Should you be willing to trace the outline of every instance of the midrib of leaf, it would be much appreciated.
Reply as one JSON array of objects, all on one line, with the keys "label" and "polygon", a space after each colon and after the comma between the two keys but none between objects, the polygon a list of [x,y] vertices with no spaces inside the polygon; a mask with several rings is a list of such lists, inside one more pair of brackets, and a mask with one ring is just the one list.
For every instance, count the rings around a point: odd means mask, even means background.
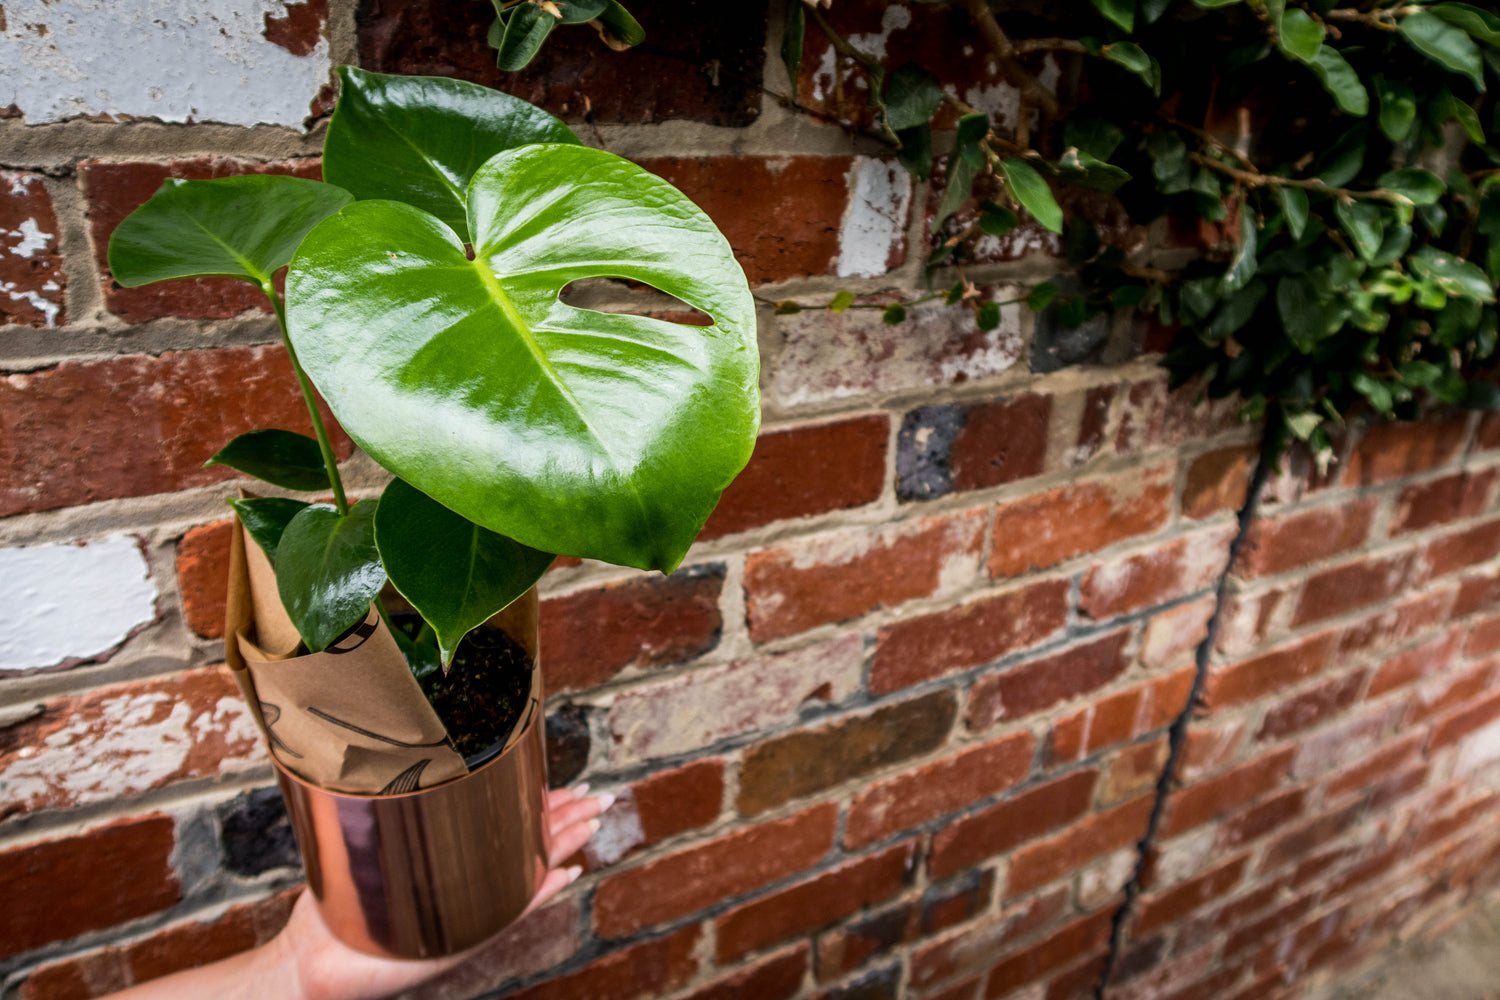
[{"label": "midrib of leaf", "polygon": [[212,231],[207,228],[196,216],[188,215],[189,220],[211,240],[222,248],[234,259],[238,262],[248,274],[254,276],[247,280],[259,283],[269,280],[270,275],[265,275],[246,258]]},{"label": "midrib of leaf", "polygon": [[414,152],[424,163],[428,164],[433,173],[462,206],[465,202],[465,194],[437,165],[437,161],[425,150],[412,141],[404,134],[390,127],[390,132],[398,138]]}]

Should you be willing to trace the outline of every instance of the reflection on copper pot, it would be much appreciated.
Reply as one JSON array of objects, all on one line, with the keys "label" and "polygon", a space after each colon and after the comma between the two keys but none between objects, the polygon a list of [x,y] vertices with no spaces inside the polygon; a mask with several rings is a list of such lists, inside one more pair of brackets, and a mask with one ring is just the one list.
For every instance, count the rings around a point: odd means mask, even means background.
[{"label": "reflection on copper pot", "polygon": [[548,845],[545,811],[545,757],[541,711],[532,711],[520,736],[504,753],[460,779],[406,794],[375,797],[343,794],[311,786],[277,765],[278,778],[305,862],[307,879],[327,926],[339,940],[365,953],[390,958],[424,958],[456,953],[490,938],[522,913],[546,877]]}]

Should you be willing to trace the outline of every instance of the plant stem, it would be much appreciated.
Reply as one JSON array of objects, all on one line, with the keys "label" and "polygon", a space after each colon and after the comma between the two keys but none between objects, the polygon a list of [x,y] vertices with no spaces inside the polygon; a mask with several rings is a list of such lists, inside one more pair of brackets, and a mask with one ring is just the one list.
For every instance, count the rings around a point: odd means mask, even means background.
[{"label": "plant stem", "polygon": [[1253,188],[1268,187],[1295,187],[1319,192],[1343,198],[1386,201],[1395,204],[1403,203],[1403,196],[1396,192],[1381,188],[1363,191],[1332,187],[1317,178],[1304,179],[1290,178],[1258,173],[1253,173],[1229,166],[1200,153],[1190,153],[1190,158],[1195,162],[1232,178],[1244,186]]},{"label": "plant stem", "polygon": [[290,339],[283,302],[276,292],[270,280],[261,283],[261,289],[271,302],[277,318],[284,346],[288,354],[313,426],[322,457],[327,471],[338,511],[342,515],[348,514],[348,505],[337,463],[312,385],[300,363]]},{"label": "plant stem", "polygon": [[999,25],[988,5],[988,0],[966,0],[966,9],[999,61],[1002,72],[1037,104],[1048,118],[1055,118],[1059,110],[1058,98],[1043,85],[1020,63],[1015,46]]}]

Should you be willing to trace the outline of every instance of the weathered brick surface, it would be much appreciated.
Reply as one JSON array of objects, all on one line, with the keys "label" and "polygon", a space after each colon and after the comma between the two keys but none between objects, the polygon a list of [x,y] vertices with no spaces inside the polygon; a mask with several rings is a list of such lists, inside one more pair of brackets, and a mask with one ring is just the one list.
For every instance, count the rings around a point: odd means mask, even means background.
[{"label": "weathered brick surface", "polygon": [[1084,577],[1079,603],[1080,611],[1092,619],[1101,620],[1187,595],[1210,586],[1220,575],[1227,557],[1227,546],[1232,527],[1201,532],[1163,545],[1153,550],[1108,561],[1096,566]]},{"label": "weathered brick surface", "polygon": [[0,325],[19,324],[41,328],[54,328],[66,325],[65,296],[67,280],[60,251],[58,220],[48,191],[41,174],[4,170],[0,174],[0,294]]},{"label": "weathered brick surface", "polygon": [[1144,833],[1153,803],[1152,795],[1144,795],[1114,808],[1093,814],[1061,833],[1016,851],[1012,858],[1007,888],[1011,893],[1024,893],[1078,870],[1097,858],[1136,841]]},{"label": "weathered brick surface", "polygon": [[1123,648],[1132,633],[1127,629],[1057,654],[1032,661],[977,682],[970,696],[969,725],[973,728],[986,728],[998,722],[1017,720],[1103,686],[1119,676],[1127,666]]},{"label": "weathered brick surface", "polygon": [[512,1000],[572,1000],[579,997],[588,997],[600,1000],[632,1000],[671,991],[688,984],[701,966],[695,953],[703,931],[695,925],[609,953],[578,970],[506,996]]},{"label": "weathered brick surface", "polygon": [[1083,770],[1017,794],[994,806],[965,818],[939,831],[934,835],[928,869],[933,878],[946,878],[971,867],[984,859],[1002,853],[1076,819],[1090,806],[1097,778],[1095,770]]},{"label": "weathered brick surface", "polygon": [[207,638],[222,638],[224,633],[225,607],[227,601],[228,567],[233,521],[218,521],[211,524],[194,528],[187,532],[178,546],[176,566],[184,616],[189,627],[195,634]]},{"label": "weathered brick surface", "polygon": [[1358,548],[1368,538],[1377,503],[1376,498],[1370,497],[1350,503],[1332,504],[1291,514],[1261,518],[1250,527],[1235,571],[1247,576],[1265,576],[1274,575]]}]

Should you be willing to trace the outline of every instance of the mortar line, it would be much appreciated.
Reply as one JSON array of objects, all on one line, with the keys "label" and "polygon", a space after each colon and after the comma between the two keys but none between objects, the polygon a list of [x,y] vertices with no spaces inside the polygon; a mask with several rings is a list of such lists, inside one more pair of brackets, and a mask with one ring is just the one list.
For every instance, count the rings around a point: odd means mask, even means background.
[{"label": "mortar line", "polygon": [[1264,487],[1275,464],[1269,457],[1275,441],[1281,437],[1279,425],[1273,417],[1264,425],[1255,469],[1248,487],[1245,501],[1237,516],[1237,530],[1229,545],[1226,563],[1216,585],[1214,609],[1207,624],[1205,635],[1195,650],[1193,682],[1184,707],[1169,727],[1169,752],[1156,785],[1154,802],[1145,832],[1138,842],[1136,866],[1123,889],[1124,898],[1113,916],[1109,943],[1099,981],[1094,993],[1094,1000],[1104,1000],[1123,944],[1124,931],[1140,893],[1146,869],[1185,746],[1188,728],[1205,684],[1228,594],[1230,577],[1248,531],[1256,516]]}]

